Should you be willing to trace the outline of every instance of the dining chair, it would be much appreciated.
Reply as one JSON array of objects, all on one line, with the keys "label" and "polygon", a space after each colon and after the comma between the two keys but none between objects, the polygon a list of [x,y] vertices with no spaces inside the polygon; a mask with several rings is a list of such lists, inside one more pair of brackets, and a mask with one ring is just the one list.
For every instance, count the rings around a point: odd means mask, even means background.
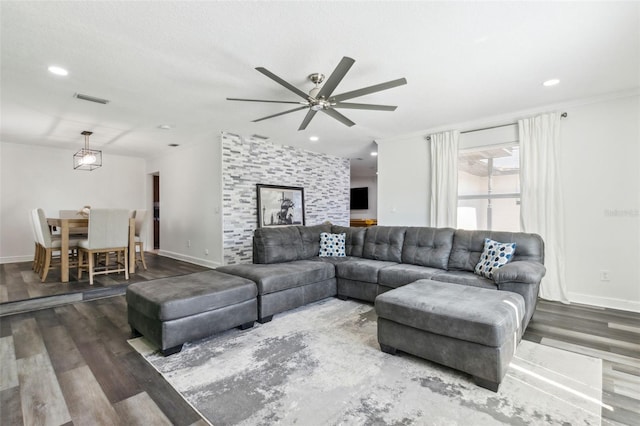
[{"label": "dining chair", "polygon": [[37,209],[33,209],[29,211],[29,221],[31,225],[32,234],[35,248],[34,249],[34,259],[32,265],[32,270],[39,274],[39,268],[41,255],[41,251],[42,247],[38,236],[38,232],[36,229],[36,223],[39,227],[39,220],[37,220]]},{"label": "dining chair", "polygon": [[[46,280],[50,267],[54,265],[56,266],[60,265],[60,257],[53,254],[61,251],[61,239],[57,236],[52,235],[43,209],[39,208],[33,211],[34,223],[34,228],[40,247],[39,259],[37,267],[37,271],[40,275],[42,283]],[[69,247],[73,254],[77,250],[78,238],[69,238]],[[60,253],[60,256],[69,256],[70,253]]]},{"label": "dining chair", "polygon": [[136,262],[138,261],[137,254],[140,253],[140,260],[142,263],[144,269],[147,270],[146,262],[144,255],[144,240],[146,236],[146,227],[148,216],[148,210],[135,210],[135,247],[133,248],[136,252]]},{"label": "dining chair", "polygon": [[[91,208],[89,215],[88,238],[78,241],[78,279],[80,280],[84,269],[88,269],[90,285],[94,285],[94,275],[124,272],[127,280],[129,279],[128,266],[129,220],[129,211],[125,209],[97,209]],[[114,266],[106,262],[101,265],[96,264],[96,254],[104,254],[108,257],[110,253],[116,253],[116,262]]]}]

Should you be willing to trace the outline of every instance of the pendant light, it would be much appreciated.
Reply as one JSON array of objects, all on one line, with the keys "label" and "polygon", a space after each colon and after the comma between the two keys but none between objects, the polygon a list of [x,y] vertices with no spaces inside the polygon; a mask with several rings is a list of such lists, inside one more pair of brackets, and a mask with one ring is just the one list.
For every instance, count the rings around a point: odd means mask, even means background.
[{"label": "pendant light", "polygon": [[84,147],[74,154],[73,158],[74,162],[74,169],[81,170],[91,171],[102,166],[102,151],[98,150],[93,150],[89,148],[89,137],[94,132],[84,131],[80,134],[84,135]]}]

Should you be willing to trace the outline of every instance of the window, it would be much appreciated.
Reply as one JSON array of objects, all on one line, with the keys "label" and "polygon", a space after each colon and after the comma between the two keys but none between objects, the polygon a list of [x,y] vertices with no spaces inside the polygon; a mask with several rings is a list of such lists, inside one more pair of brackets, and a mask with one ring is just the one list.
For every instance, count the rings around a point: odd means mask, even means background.
[{"label": "window", "polygon": [[507,144],[460,149],[458,159],[458,228],[473,230],[482,229],[519,232],[520,228],[520,189],[519,166],[519,145],[512,142]]}]

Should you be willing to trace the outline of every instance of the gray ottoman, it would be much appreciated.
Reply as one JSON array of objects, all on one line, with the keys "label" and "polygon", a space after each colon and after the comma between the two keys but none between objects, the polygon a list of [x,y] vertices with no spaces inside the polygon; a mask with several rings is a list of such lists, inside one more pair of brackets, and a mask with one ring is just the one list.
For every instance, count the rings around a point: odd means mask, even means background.
[{"label": "gray ottoman", "polygon": [[424,279],[387,292],[378,296],[375,301],[375,309],[378,316],[378,340],[383,351],[393,354],[398,350],[471,374],[478,385],[496,391],[505,374],[521,336],[520,326],[525,312],[524,298],[517,293],[479,288]]},{"label": "gray ottoman", "polygon": [[134,335],[143,335],[153,343],[160,347],[162,353],[166,356],[181,351],[183,343],[206,337],[216,333],[236,327],[243,329],[252,327],[257,317],[257,290],[254,281],[212,270],[192,274],[136,283],[129,286],[126,292],[126,299],[128,307],[128,321]]}]

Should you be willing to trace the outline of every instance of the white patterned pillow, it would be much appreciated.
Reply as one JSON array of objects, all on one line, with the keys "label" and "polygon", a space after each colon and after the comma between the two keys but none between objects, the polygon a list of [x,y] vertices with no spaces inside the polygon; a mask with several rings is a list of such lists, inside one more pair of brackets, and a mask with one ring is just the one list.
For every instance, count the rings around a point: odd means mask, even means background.
[{"label": "white patterned pillow", "polygon": [[345,248],[346,233],[334,234],[323,232],[320,235],[320,246],[319,257],[346,257]]},{"label": "white patterned pillow", "polygon": [[501,243],[485,237],[484,249],[479,261],[475,268],[474,272],[479,275],[492,279],[494,271],[508,263],[512,258],[515,252],[516,247],[516,243]]}]

